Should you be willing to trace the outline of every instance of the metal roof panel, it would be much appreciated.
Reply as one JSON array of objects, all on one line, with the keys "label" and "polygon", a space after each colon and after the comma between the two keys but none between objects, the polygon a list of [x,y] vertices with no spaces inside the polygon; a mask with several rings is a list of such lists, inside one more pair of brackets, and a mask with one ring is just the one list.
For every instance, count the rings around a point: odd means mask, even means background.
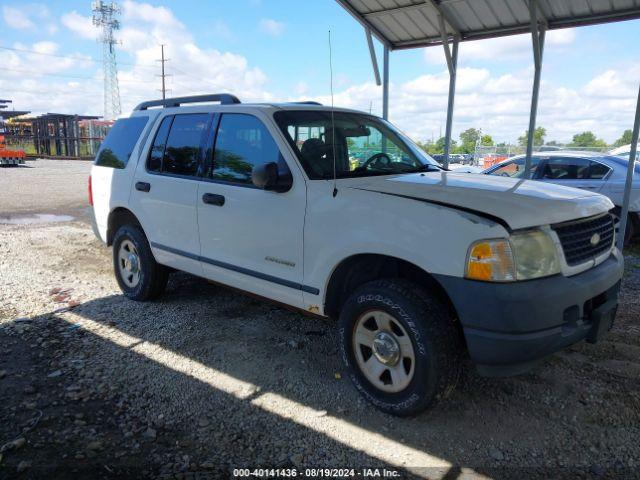
[{"label": "metal roof panel", "polygon": [[[335,0],[350,13],[364,26],[370,29],[377,38],[392,49],[412,48],[442,44],[438,15],[443,15],[449,36],[459,31],[461,41],[496,37],[529,32],[530,26],[528,0]],[[538,0],[541,21],[546,21],[549,29],[563,28],[640,18],[640,0]]]}]

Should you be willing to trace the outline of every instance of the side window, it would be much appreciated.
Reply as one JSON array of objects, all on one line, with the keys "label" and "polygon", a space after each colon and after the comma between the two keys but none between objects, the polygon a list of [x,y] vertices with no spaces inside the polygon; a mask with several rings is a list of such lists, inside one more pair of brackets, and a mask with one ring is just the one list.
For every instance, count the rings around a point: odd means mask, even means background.
[{"label": "side window", "polygon": [[174,116],[167,116],[162,121],[159,127],[153,142],[147,163],[147,170],[153,172],[160,172],[162,168],[162,161],[164,154],[167,138],[173,117]]},{"label": "side window", "polygon": [[112,127],[104,140],[96,157],[94,165],[121,169],[125,168],[133,151],[133,149],[149,119],[147,116],[140,116],[117,120]]},{"label": "side window", "polygon": [[[489,173],[492,175],[507,177],[520,178],[524,176],[525,158],[522,157],[503,164]],[[537,169],[540,159],[539,157],[532,157],[531,166],[531,176],[533,177]]]},{"label": "side window", "polygon": [[223,114],[218,127],[214,153],[212,179],[242,184],[252,184],[251,174],[254,165],[271,162],[277,162],[280,175],[290,173],[274,140],[262,122],[254,116],[246,114]]},{"label": "side window", "polygon": [[547,161],[543,172],[541,178],[553,180],[571,180],[588,178],[590,161],[581,158],[563,157],[550,157]]},{"label": "side window", "polygon": [[163,158],[161,172],[169,174],[187,176],[197,176],[200,160],[203,137],[207,129],[209,114],[181,114],[175,116],[169,132]]},{"label": "side window", "polygon": [[589,174],[588,179],[598,180],[603,179],[609,173],[610,169],[609,167],[605,165],[598,162],[593,162],[593,160],[590,164]]}]

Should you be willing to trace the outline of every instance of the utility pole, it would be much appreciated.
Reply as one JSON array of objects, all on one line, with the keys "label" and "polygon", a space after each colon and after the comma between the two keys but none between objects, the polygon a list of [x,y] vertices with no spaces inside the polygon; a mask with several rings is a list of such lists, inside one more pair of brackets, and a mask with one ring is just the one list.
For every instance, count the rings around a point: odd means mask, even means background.
[{"label": "utility pole", "polygon": [[157,60],[157,61],[161,62],[161,74],[155,76],[160,76],[162,81],[162,86],[161,91],[163,101],[166,97],[166,84],[165,80],[168,75],[169,77],[169,75],[165,73],[165,63],[170,60],[169,59],[165,59],[164,50],[164,48],[165,44],[161,44],[161,59]]},{"label": "utility pole", "polygon": [[101,35],[98,41],[103,44],[103,63],[104,85],[104,119],[109,120],[117,118],[121,112],[121,107],[117,71],[116,55],[115,46],[118,42],[114,37],[114,31],[120,29],[120,22],[114,17],[120,13],[120,7],[114,2],[108,3],[101,1],[94,1],[92,5],[93,17],[93,25],[102,29]]}]

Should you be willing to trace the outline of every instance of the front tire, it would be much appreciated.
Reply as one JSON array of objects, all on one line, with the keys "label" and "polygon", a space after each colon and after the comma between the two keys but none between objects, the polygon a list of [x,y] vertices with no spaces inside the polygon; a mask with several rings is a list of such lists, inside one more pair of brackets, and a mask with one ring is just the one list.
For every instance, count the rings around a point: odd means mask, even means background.
[{"label": "front tire", "polygon": [[136,301],[145,301],[154,299],[161,295],[165,290],[168,278],[168,269],[155,261],[145,234],[139,226],[128,224],[120,227],[115,234],[113,242],[113,257],[115,276],[120,287],[125,296]]},{"label": "front tire", "polygon": [[339,319],[342,356],[351,380],[358,391],[370,402],[384,412],[399,416],[413,415],[430,407],[449,396],[454,389],[461,372],[461,341],[450,312],[440,301],[410,282],[400,279],[384,279],[368,283],[358,288],[347,300],[343,306]]}]

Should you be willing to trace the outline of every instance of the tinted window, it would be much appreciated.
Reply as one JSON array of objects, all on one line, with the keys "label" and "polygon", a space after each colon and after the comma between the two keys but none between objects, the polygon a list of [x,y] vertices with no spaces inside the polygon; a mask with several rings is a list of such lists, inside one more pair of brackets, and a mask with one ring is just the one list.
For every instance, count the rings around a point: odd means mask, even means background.
[{"label": "tinted window", "polygon": [[580,158],[562,157],[555,157],[547,159],[541,178],[553,180],[567,180],[584,179],[589,178],[589,167],[590,163],[588,160]]},{"label": "tinted window", "polygon": [[185,114],[181,115],[175,115],[170,130],[166,143],[162,164],[162,172],[176,175],[193,176],[197,176],[203,137],[207,129],[207,123],[209,118],[209,114]]},{"label": "tinted window", "polygon": [[598,162],[594,162],[590,162],[589,179],[603,179],[607,175],[610,170],[607,166]]},{"label": "tinted window", "polygon": [[167,138],[173,117],[174,116],[168,116],[163,119],[157,132],[150,152],[147,164],[147,168],[149,171],[160,172],[162,168],[162,161],[164,154]]},{"label": "tinted window", "polygon": [[126,166],[132,153],[136,143],[148,121],[149,117],[145,116],[117,120],[111,128],[100,148],[95,161],[95,165],[122,169]]},{"label": "tinted window", "polygon": [[241,114],[223,114],[219,124],[215,146],[212,178],[235,183],[252,184],[251,173],[254,165],[273,162],[278,164],[280,174],[287,174],[289,171],[273,138],[261,121],[251,115]]},{"label": "tinted window", "polygon": [[[492,175],[502,176],[516,178],[522,178],[524,174],[525,157],[523,157],[503,164],[489,173]],[[531,176],[533,177],[537,169],[540,159],[537,157],[532,157],[531,162]]]}]

